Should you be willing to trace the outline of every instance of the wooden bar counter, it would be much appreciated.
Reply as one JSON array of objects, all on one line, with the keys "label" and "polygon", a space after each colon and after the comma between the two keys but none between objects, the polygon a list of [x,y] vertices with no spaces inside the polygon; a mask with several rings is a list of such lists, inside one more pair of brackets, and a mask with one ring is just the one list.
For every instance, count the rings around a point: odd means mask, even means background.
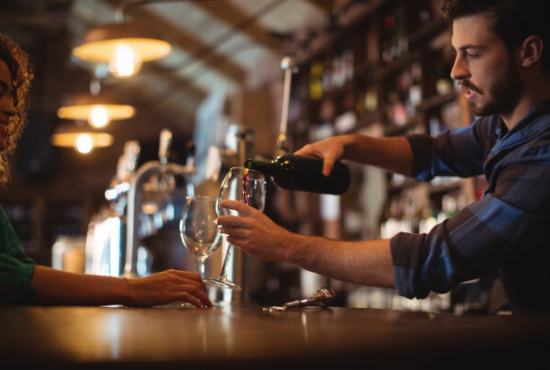
[{"label": "wooden bar counter", "polygon": [[279,369],[300,368],[427,369],[548,369],[550,364],[550,316],[482,316],[470,317],[384,310],[340,308],[308,308],[297,311],[269,313],[257,308],[168,309],[152,308],[2,306],[0,310],[0,369],[24,368],[41,369],[113,369],[117,368],[148,369]]}]

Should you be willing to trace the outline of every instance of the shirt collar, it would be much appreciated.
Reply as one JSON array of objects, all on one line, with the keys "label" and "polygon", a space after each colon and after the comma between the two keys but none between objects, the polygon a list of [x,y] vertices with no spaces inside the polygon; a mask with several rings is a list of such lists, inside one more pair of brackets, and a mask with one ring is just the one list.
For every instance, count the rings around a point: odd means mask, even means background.
[{"label": "shirt collar", "polygon": [[550,130],[550,100],[546,100],[536,104],[518,123],[518,124],[509,131],[500,116],[496,128],[496,132],[498,139],[495,149],[502,149],[513,145],[517,145],[531,140],[541,134],[542,132]]}]

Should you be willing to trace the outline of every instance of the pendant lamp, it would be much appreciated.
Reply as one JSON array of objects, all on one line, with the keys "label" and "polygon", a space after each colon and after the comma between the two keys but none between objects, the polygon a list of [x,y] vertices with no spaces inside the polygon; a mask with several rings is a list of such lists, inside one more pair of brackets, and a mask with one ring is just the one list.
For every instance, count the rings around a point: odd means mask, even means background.
[{"label": "pendant lamp", "polygon": [[92,127],[99,128],[105,127],[111,120],[119,120],[132,118],[136,112],[133,106],[121,103],[116,97],[100,93],[97,95],[79,95],[66,101],[67,104],[58,109],[57,114],[60,119],[81,120],[87,121]]},{"label": "pendant lamp", "polygon": [[153,31],[139,24],[130,22],[108,24],[96,27],[87,32],[84,38],[84,43],[73,50],[73,54],[78,58],[87,61],[108,63],[110,71],[117,77],[124,78],[132,76],[139,71],[142,63],[162,58],[170,53],[172,49],[170,44]]},{"label": "pendant lamp", "polygon": [[89,129],[84,129],[75,125],[67,125],[69,124],[59,126],[51,137],[51,142],[54,146],[74,148],[77,151],[84,154],[91,152],[94,148],[107,147],[113,144],[113,137],[111,134],[100,132],[95,132]]}]

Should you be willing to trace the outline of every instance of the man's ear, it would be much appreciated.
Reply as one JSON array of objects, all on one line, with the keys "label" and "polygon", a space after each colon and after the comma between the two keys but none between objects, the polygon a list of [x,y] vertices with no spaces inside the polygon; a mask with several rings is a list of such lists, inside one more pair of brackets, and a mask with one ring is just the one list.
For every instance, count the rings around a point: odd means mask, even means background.
[{"label": "man's ear", "polygon": [[520,60],[520,65],[525,68],[531,67],[534,64],[541,59],[544,46],[545,46],[543,40],[538,36],[530,36],[525,39],[520,47],[520,52],[519,56]]}]

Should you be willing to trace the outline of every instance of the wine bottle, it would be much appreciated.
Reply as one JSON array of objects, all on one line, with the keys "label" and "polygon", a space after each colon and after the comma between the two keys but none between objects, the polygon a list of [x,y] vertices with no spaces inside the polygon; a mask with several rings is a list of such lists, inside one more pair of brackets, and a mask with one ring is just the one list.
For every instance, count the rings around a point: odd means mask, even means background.
[{"label": "wine bottle", "polygon": [[277,185],[285,189],[310,192],[330,194],[342,194],[346,192],[350,185],[350,172],[348,168],[345,164],[339,162],[335,163],[333,170],[329,176],[322,175],[323,160],[319,158],[306,157],[294,155],[285,154],[270,162],[261,161],[250,159],[245,161],[244,167],[256,170],[270,176]]}]

